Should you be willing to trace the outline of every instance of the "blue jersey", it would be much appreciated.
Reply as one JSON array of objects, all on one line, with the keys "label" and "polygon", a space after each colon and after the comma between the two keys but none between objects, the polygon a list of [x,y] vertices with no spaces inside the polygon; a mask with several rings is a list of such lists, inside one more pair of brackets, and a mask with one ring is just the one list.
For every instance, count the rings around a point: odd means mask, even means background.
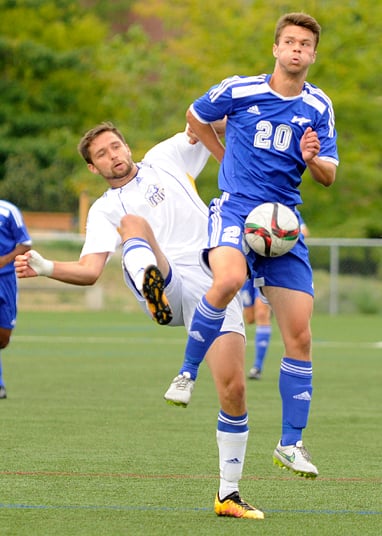
[{"label": "blue jersey", "polygon": [[271,75],[265,74],[259,76],[245,77],[235,76],[224,80],[194,102],[191,108],[195,116],[204,123],[209,123],[227,116],[225,155],[219,170],[219,187],[221,191],[244,196],[254,201],[254,206],[264,202],[280,202],[291,207],[301,203],[299,188],[301,177],[306,168],[300,149],[300,140],[308,125],[316,131],[321,145],[319,156],[338,165],[338,158],[333,108],[330,100],[318,87],[305,82],[301,94],[295,97],[284,97],[272,90],[269,84]]},{"label": "blue jersey", "polygon": [[[0,200],[0,256],[3,256],[14,250],[18,244],[31,245],[32,242],[26,227],[24,223],[22,215],[19,209],[14,205],[8,201]],[[14,272],[14,264],[12,262],[0,269],[0,276]]]}]

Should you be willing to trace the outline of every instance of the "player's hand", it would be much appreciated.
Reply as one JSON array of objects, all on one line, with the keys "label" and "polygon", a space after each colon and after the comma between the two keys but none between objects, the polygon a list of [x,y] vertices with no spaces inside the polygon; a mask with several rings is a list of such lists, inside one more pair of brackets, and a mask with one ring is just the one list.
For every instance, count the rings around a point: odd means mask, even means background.
[{"label": "player's hand", "polygon": [[189,143],[192,145],[196,145],[194,144],[198,143],[199,139],[195,134],[188,123],[187,122],[186,129],[186,135],[187,135],[189,139]]},{"label": "player's hand", "polygon": [[30,250],[23,255],[17,255],[14,262],[16,274],[18,278],[22,278],[35,277],[39,275],[50,276],[53,272],[54,265],[53,261],[48,260],[41,256],[38,252],[34,250]]},{"label": "player's hand", "polygon": [[308,127],[305,131],[300,141],[300,147],[303,159],[307,164],[314,158],[319,154],[320,148],[320,142],[318,138],[317,132],[310,127]]}]

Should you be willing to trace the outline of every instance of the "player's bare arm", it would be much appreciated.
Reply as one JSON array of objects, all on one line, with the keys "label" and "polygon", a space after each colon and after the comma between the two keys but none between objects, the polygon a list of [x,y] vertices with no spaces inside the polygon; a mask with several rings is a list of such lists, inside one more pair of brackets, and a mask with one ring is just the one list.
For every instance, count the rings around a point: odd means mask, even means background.
[{"label": "player's bare arm", "polygon": [[101,275],[107,260],[108,253],[96,253],[83,256],[79,261],[70,262],[52,261],[44,258],[36,250],[32,250],[22,255],[18,255],[15,260],[15,270],[18,278],[25,278],[34,277],[41,275],[63,282],[82,286],[93,285]]},{"label": "player's bare arm", "polygon": [[324,160],[318,156],[320,149],[320,142],[316,132],[310,127],[308,127],[301,138],[300,145],[302,156],[314,180],[319,183],[327,187],[331,185],[335,181],[336,171],[336,165],[331,162]]},{"label": "player's bare arm", "polygon": [[[226,126],[227,118],[225,117],[224,119],[211,123],[211,125],[214,129],[216,133],[219,138],[224,138]],[[186,128],[186,133],[189,138],[189,143],[193,145],[199,142],[199,139],[189,124],[190,123],[187,123]]]},{"label": "player's bare arm", "polygon": [[30,250],[30,246],[21,244],[18,244],[15,248],[15,249],[10,252],[6,255],[0,256],[0,268],[4,267],[13,261],[14,261],[17,255],[22,254]]},{"label": "player's bare arm", "polygon": [[212,125],[210,124],[203,123],[197,119],[189,108],[186,113],[186,116],[188,124],[195,137],[199,139],[207,148],[219,163],[223,158],[225,150],[224,146],[220,140],[219,135]]}]

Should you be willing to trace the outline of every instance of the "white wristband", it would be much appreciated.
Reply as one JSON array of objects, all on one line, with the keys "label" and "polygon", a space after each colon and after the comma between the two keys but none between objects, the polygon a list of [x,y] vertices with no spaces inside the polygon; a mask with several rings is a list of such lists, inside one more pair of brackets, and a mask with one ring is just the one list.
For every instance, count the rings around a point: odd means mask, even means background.
[{"label": "white wristband", "polygon": [[54,267],[54,261],[48,260],[41,256],[38,252],[34,250],[30,250],[30,256],[28,260],[29,266],[35,271],[37,275],[50,276],[52,275]]}]

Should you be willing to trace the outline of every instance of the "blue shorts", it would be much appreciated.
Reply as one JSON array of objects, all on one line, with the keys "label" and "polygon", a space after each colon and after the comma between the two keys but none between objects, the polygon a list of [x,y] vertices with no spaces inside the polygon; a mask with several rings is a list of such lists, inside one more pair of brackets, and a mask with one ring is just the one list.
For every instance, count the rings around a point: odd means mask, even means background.
[{"label": "blue shorts", "polygon": [[0,327],[11,330],[15,327],[17,312],[17,283],[15,274],[12,271],[11,273],[0,275]]},{"label": "blue shorts", "polygon": [[[240,250],[246,257],[249,270],[254,278],[255,287],[270,286],[281,287],[304,292],[314,296],[312,271],[309,258],[309,252],[301,232],[295,247],[283,256],[269,258],[258,255],[250,249],[244,238],[244,225],[246,217],[254,207],[253,201],[241,196],[223,193],[221,197],[212,200],[209,207],[209,249],[219,246],[229,246]],[[297,211],[295,212],[301,222],[301,217]]]},{"label": "blue shorts", "polygon": [[254,305],[257,298],[260,297],[260,290],[254,286],[254,282],[253,278],[249,278],[243,286],[239,293],[241,297],[244,307],[250,307]]}]

